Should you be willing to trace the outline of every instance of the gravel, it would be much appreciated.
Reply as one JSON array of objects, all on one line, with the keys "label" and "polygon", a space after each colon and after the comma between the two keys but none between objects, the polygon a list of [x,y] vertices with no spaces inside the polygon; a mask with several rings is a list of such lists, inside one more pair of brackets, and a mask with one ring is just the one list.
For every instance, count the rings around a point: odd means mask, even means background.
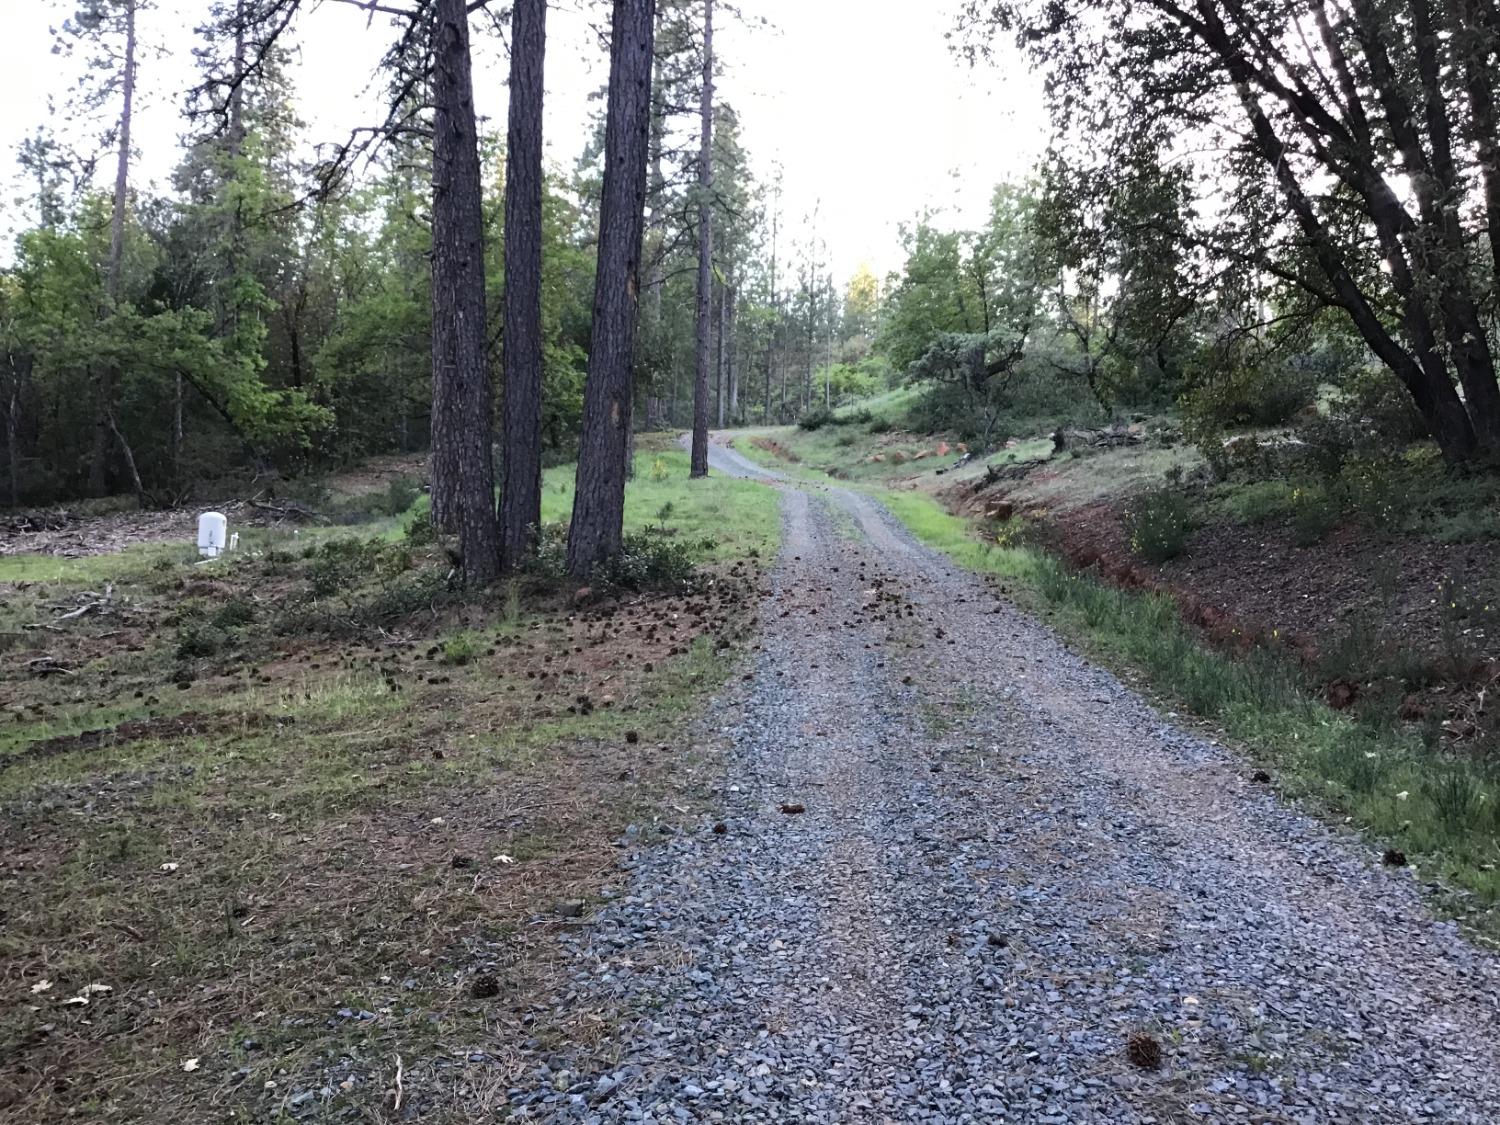
[{"label": "gravel", "polygon": [[[713,706],[707,729],[730,747],[720,815],[645,847],[632,834],[625,891],[562,937],[567,983],[535,1017],[527,1080],[509,1093],[511,1118],[566,1121],[1261,1122],[1494,1122],[1500,1099],[1500,974],[1495,960],[1427,911],[1411,871],[1382,868],[1377,848],[1281,806],[1230,751],[1184,731],[972,577],[915,543],[876,502],[847,491],[785,486],[785,538],[752,677]],[[581,1012],[603,1017],[603,1040],[557,1046],[541,1029],[578,1025]],[[1125,1044],[1138,1031],[1161,1044],[1160,1069],[1132,1066]],[[744,460],[716,446],[716,468],[749,476]]]}]

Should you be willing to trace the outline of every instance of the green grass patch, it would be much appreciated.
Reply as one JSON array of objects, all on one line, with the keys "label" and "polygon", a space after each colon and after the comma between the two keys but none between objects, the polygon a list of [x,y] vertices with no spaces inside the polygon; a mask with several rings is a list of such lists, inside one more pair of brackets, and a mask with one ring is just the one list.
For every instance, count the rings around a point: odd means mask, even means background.
[{"label": "green grass patch", "polygon": [[[635,459],[635,475],[626,488],[625,533],[666,528],[683,540],[713,540],[713,546],[705,553],[708,561],[771,557],[780,534],[779,495],[762,484],[714,473],[701,480],[689,480],[690,458],[684,451],[639,452]],[[542,505],[544,523],[564,522],[571,517],[576,470],[572,465],[553,468],[544,473]]]}]

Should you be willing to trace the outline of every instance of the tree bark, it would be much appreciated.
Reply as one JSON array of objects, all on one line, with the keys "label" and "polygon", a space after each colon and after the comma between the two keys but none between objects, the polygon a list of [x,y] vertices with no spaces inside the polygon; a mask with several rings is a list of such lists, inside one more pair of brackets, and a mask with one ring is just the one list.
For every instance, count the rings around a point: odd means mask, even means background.
[{"label": "tree bark", "polygon": [[[771,312],[767,343],[765,382],[765,396],[763,412],[763,423],[769,424],[771,416],[772,390],[775,368],[775,360],[780,308],[777,290],[777,259],[779,228],[779,193],[775,196],[776,204],[772,214],[772,244],[770,266],[770,290],[768,295]],[[784,375],[781,385],[781,409],[785,407],[785,382]]]},{"label": "tree bark", "polygon": [[12,351],[6,358],[12,375],[6,419],[6,439],[7,447],[10,505],[17,508],[20,503],[20,417],[22,402],[30,377],[33,361],[31,354],[17,355]]},{"label": "tree bark", "polygon": [[462,558],[464,583],[480,587],[493,581],[499,572],[499,540],[492,469],[492,406],[488,371],[481,179],[466,0],[434,0],[432,36],[434,121],[433,150],[432,273],[434,400],[443,399],[446,410],[434,413],[434,466],[441,462],[448,476]]},{"label": "tree bark", "polygon": [[727,378],[726,349],[728,314],[728,284],[721,284],[719,288],[716,340],[716,362],[715,367],[716,389],[716,412],[718,428],[723,429],[725,425],[727,405]]},{"label": "tree bark", "polygon": [[651,106],[655,0],[614,0],[605,144],[605,165],[599,224],[599,242],[589,360],[574,505],[568,545],[568,571],[576,579],[587,581],[600,563],[618,554],[622,540],[626,457],[632,405],[632,370],[636,332]]},{"label": "tree bark", "polygon": [[[111,313],[116,311],[122,293],[126,210],[128,198],[137,63],[136,0],[125,0],[125,52],[121,82],[121,108],[116,172],[111,217],[111,235],[106,277],[106,291]],[[119,374],[113,364],[106,364],[100,374],[88,487],[93,495],[103,495],[107,486],[107,463],[114,429],[113,414]]]},{"label": "tree bark", "polygon": [[704,0],[705,6],[703,73],[700,104],[699,196],[698,213],[699,252],[696,321],[696,361],[691,463],[690,476],[695,479],[708,476],[709,371],[712,360],[712,208],[713,168],[712,164],[713,56],[713,18],[714,0]]},{"label": "tree bark", "polygon": [[735,359],[736,343],[737,295],[733,285],[729,283],[726,287],[726,326],[724,330],[728,341],[725,348],[726,362],[726,378],[729,404],[728,411],[730,424],[737,424],[739,413],[739,391]]},{"label": "tree bark", "polygon": [[501,555],[504,568],[513,570],[534,550],[541,521],[541,437],[543,368],[542,313],[543,102],[546,0],[514,0],[511,44],[509,121],[505,201],[504,372],[504,486],[501,513]]}]

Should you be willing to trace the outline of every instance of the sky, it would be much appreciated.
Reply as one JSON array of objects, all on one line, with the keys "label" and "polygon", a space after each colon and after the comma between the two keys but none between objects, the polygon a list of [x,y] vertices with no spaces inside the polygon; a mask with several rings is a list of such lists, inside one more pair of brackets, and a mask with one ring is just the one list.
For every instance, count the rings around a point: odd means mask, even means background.
[{"label": "sky", "polygon": [[[955,227],[981,224],[995,183],[1025,176],[1046,144],[1047,128],[1039,84],[1015,52],[999,52],[999,64],[973,68],[952,55],[946,38],[958,0],[740,0],[740,18],[722,15],[717,40],[722,69],[720,96],[737,109],[753,169],[764,183],[782,171],[784,230],[792,242],[819,238],[836,278],[845,279],[864,263],[883,275],[901,263],[898,226],[931,209]],[[311,0],[298,26],[293,74],[310,141],[337,139],[378,112],[381,85],[373,72],[390,35],[388,22],[337,2]],[[48,114],[49,95],[60,106],[81,65],[53,55],[51,30],[72,7],[70,0],[0,0],[7,16],[0,48],[0,183],[10,182],[19,144]],[[192,80],[193,26],[202,20],[206,0],[161,0],[142,19],[142,39],[156,47],[141,62],[142,105],[137,128],[137,167],[140,179],[164,184],[180,153],[182,92]],[[582,0],[564,0],[549,8],[546,131],[548,159],[560,169],[571,168],[585,138],[594,95],[607,80],[607,59],[594,26],[603,8]],[[492,128],[504,128],[506,63],[498,47],[488,47],[476,59],[476,100]],[[27,210],[5,207],[4,251]]]}]

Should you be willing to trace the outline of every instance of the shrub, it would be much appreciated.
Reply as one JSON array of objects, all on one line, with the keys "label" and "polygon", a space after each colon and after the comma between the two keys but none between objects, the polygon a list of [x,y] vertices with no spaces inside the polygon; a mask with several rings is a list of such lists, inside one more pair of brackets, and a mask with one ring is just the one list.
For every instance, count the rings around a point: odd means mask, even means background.
[{"label": "shrub", "polygon": [[253,623],[256,611],[251,603],[241,598],[232,598],[221,606],[211,619],[212,623],[216,628],[228,631]]},{"label": "shrub", "polygon": [[872,434],[882,434],[890,432],[894,427],[893,423],[890,419],[882,417],[878,417],[869,422],[868,432]]},{"label": "shrub", "polygon": [[1439,820],[1452,834],[1461,834],[1471,826],[1481,809],[1484,795],[1472,771],[1457,765],[1451,765],[1438,770],[1424,779],[1421,786],[1423,794],[1432,804]]},{"label": "shrub", "polygon": [[1500,513],[1468,509],[1436,518],[1431,524],[1431,533],[1434,539],[1443,543],[1465,543],[1500,538]]},{"label": "shrub", "polygon": [[1181,493],[1168,488],[1161,488],[1145,494],[1133,506],[1127,516],[1126,527],[1132,549],[1150,562],[1163,563],[1182,554],[1194,526],[1190,503]]},{"label": "shrub", "polygon": [[374,539],[360,538],[343,538],[330,541],[308,551],[305,556],[310,561],[307,570],[312,593],[318,597],[326,597],[342,591],[351,590],[371,580],[386,581],[411,568],[411,559],[404,547]]},{"label": "shrub", "polygon": [[223,648],[227,640],[225,633],[212,625],[198,621],[186,622],[178,628],[176,654],[179,659],[186,660],[212,656]]},{"label": "shrub", "polygon": [[1311,401],[1314,391],[1313,381],[1309,375],[1288,365],[1239,363],[1215,371],[1186,395],[1183,404],[1185,420],[1191,430],[1204,435],[1245,427],[1260,428],[1286,424]]},{"label": "shrub", "polygon": [[1324,540],[1338,524],[1340,510],[1327,490],[1313,486],[1299,486],[1292,491],[1291,500],[1293,542],[1298,546],[1309,547]]},{"label": "shrub", "polygon": [[388,483],[385,493],[375,501],[372,507],[376,513],[387,516],[399,516],[409,511],[423,493],[420,483],[414,478],[404,476],[393,479]]},{"label": "shrub", "polygon": [[442,663],[452,666],[464,666],[473,661],[483,650],[483,643],[471,633],[460,633],[445,639],[442,646]]},{"label": "shrub", "polygon": [[1229,512],[1240,522],[1246,524],[1260,524],[1284,515],[1292,508],[1293,485],[1277,479],[1250,483],[1235,489],[1226,496],[1224,503]]},{"label": "shrub", "polygon": [[1399,531],[1406,525],[1413,503],[1412,480],[1406,466],[1387,457],[1359,457],[1346,464],[1340,478],[1347,494],[1350,507],[1360,520],[1373,530],[1391,532]]},{"label": "shrub", "polygon": [[690,588],[696,581],[696,555],[715,546],[709,539],[689,543],[657,530],[648,529],[642,532],[625,535],[620,553],[601,568],[594,585],[604,589],[622,589],[635,591],[658,590],[676,591]]},{"label": "shrub", "polygon": [[833,412],[823,406],[817,406],[805,413],[798,421],[799,428],[805,431],[814,432],[836,422]]},{"label": "shrub", "polygon": [[1361,367],[1342,379],[1338,397],[1330,404],[1330,416],[1351,428],[1361,430],[1386,442],[1403,446],[1428,435],[1426,425],[1405,388],[1386,369]]}]

